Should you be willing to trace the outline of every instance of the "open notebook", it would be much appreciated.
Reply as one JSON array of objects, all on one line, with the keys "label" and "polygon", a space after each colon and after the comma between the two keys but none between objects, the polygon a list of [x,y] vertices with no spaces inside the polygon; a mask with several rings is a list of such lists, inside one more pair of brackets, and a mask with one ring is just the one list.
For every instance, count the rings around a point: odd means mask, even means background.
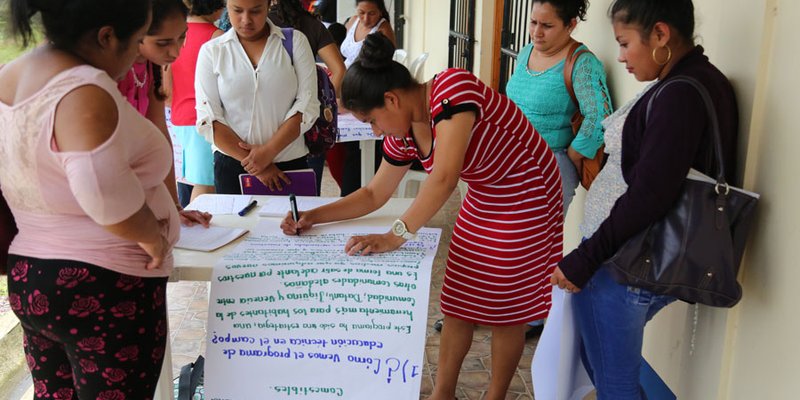
[{"label": "open notebook", "polygon": [[174,247],[191,250],[211,252],[227,244],[232,242],[248,232],[248,229],[238,228],[230,228],[213,226],[206,228],[200,225],[196,225],[191,227],[181,226],[180,238]]}]

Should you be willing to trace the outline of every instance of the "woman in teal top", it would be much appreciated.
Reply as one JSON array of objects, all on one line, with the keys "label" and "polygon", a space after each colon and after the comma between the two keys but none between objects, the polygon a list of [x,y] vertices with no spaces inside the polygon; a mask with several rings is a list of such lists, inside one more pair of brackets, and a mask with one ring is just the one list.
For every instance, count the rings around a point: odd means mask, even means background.
[{"label": "woman in teal top", "polygon": [[[529,28],[529,34],[532,42],[523,48],[519,53],[515,70],[506,87],[507,96],[517,104],[555,153],[562,178],[565,215],[575,193],[575,189],[580,181],[578,173],[583,159],[595,157],[597,150],[603,145],[603,129],[601,121],[613,112],[602,63],[591,53],[583,53],[576,61],[573,68],[573,88],[582,114],[585,118],[577,135],[573,135],[570,120],[576,109],[564,82],[564,65],[571,45],[577,42],[570,36],[579,19],[585,20],[588,0],[535,0],[532,7]],[[586,48],[582,44],[575,52]]]},{"label": "woman in teal top", "polygon": [[[576,41],[570,36],[579,19],[584,21],[589,0],[535,0],[532,6],[529,27],[531,42],[519,52],[515,70],[506,87],[506,94],[523,112],[555,153],[562,179],[563,201],[563,213],[565,217],[580,180],[579,172],[584,159],[594,158],[598,150],[603,144],[603,128],[601,122],[613,112],[602,63],[591,53],[583,53],[574,63],[572,75],[573,88],[582,114],[585,118],[577,135],[573,135],[570,120],[577,109],[567,90],[564,78],[564,67],[570,48]],[[526,333],[526,338],[537,336],[542,330],[543,320],[530,322],[531,327]],[[576,51],[587,48],[582,44]]]}]

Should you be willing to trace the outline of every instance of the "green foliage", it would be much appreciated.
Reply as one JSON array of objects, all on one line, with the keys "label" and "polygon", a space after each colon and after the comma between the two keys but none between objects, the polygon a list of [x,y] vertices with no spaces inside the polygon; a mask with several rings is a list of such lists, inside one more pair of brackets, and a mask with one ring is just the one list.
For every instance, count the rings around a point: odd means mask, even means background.
[{"label": "green foliage", "polygon": [[[7,0],[0,0],[0,64],[6,63],[12,60],[28,50],[27,48],[23,48],[20,42],[11,36],[8,21],[9,12]],[[40,33],[39,24],[34,23],[35,35],[33,42],[38,44],[43,36]]]}]

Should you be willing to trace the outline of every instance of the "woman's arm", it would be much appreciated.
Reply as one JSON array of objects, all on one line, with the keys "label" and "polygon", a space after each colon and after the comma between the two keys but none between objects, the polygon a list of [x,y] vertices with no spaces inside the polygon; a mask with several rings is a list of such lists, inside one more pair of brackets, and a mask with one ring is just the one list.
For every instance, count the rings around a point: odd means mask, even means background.
[{"label": "woman's arm", "polygon": [[[177,192],[177,182],[174,165],[173,153],[170,152],[171,158],[170,169],[165,179],[164,183],[179,213],[183,225],[192,226],[196,223],[208,228],[211,218],[211,214],[198,211],[184,211],[180,204],[180,201]],[[165,107],[164,101],[160,100],[155,94],[155,89],[152,85],[148,93],[149,101],[146,118],[152,122],[163,134],[172,150],[173,143],[166,124]],[[171,93],[171,80],[169,88]],[[153,67],[158,69],[158,66]]]},{"label": "woman's arm", "polygon": [[591,54],[585,54],[577,59],[573,75],[573,87],[580,111],[584,118],[580,129],[570,145],[570,149],[574,156],[585,158],[594,158],[598,149],[602,146],[604,138],[604,129],[601,122],[613,112],[612,106],[606,80],[606,75],[601,62]]},{"label": "woman's arm", "polygon": [[366,186],[335,202],[321,207],[300,213],[299,219],[296,223],[290,214],[282,222],[281,227],[286,234],[293,234],[305,231],[317,224],[346,220],[363,216],[376,210],[387,202],[410,167],[410,164],[402,166],[392,165],[384,160],[373,178]]},{"label": "woman's arm", "polygon": [[338,48],[335,43],[332,43],[318,50],[318,54],[328,69],[331,73],[331,82],[333,83],[335,91],[336,91],[337,99],[341,97],[341,86],[346,70],[342,56]]},{"label": "woman's arm", "polygon": [[[115,184],[121,185],[119,191],[111,191],[118,195],[115,199],[79,189],[84,185],[91,184],[83,172],[83,165],[66,163],[67,176],[76,199],[87,214],[107,231],[123,239],[138,243],[152,258],[146,269],[158,268],[170,249],[159,222],[144,201],[144,192],[135,176],[127,165],[120,159],[114,158],[115,165],[107,165],[109,169],[121,169],[123,173],[118,174]],[[118,119],[118,111],[114,99],[104,90],[96,86],[86,86],[75,89],[62,99],[56,109],[54,125],[54,137],[59,151],[63,153],[85,153],[93,151],[109,140],[117,127]],[[129,216],[120,221],[114,216],[106,215],[107,209],[113,209],[131,212]],[[76,168],[77,174],[69,169]]]},{"label": "woman's arm", "polygon": [[457,186],[463,166],[466,152],[471,136],[472,129],[475,123],[476,117],[475,112],[461,112],[453,115],[450,119],[445,119],[436,124],[436,153],[432,172],[422,183],[418,195],[410,207],[401,217],[410,232],[416,232],[432,218],[449,198]]},{"label": "woman's arm", "polygon": [[[443,120],[436,124],[436,154],[433,168],[431,173],[423,182],[417,196],[410,207],[400,218],[405,224],[409,232],[415,233],[427,223],[440,209],[449,198],[457,186],[476,117],[475,112],[462,112],[453,115],[450,119]],[[389,232],[377,235],[356,236],[350,239],[345,248],[348,254],[353,255],[358,254],[365,255],[376,252],[386,252],[399,248],[406,240]]]},{"label": "woman's arm", "polygon": [[387,22],[385,22],[380,26],[378,31],[384,34],[392,43],[392,44],[396,46],[396,38],[393,30],[388,20],[385,21]]},{"label": "woman's arm", "polygon": [[243,159],[248,153],[242,149],[237,145],[241,140],[238,136],[230,127],[228,123],[224,118],[224,110],[219,90],[217,75],[214,70],[214,63],[218,58],[215,49],[207,43],[202,46],[198,55],[195,77],[195,87],[196,111],[197,115],[196,126],[198,133],[225,153],[239,160]]},{"label": "woman's arm", "polygon": [[[300,136],[300,124],[303,118],[300,113],[295,113],[294,115],[282,123],[267,142],[261,145],[254,145],[240,141],[239,139],[238,146],[241,150],[247,151],[247,155],[242,160],[242,166],[248,174],[255,175],[259,175],[268,167],[272,164],[276,156]],[[273,174],[265,178],[267,182],[260,178],[264,184],[271,188],[277,184],[278,190],[281,189],[278,177]]]},{"label": "woman's arm", "polygon": [[[162,133],[172,149],[172,141],[166,124],[165,107],[164,101],[160,100],[155,94],[154,86],[152,84],[148,93],[149,103],[146,118],[152,122]],[[180,209],[180,203],[178,198],[174,165],[174,161],[171,157],[171,163],[169,171],[164,182],[175,205]],[[153,67],[158,69],[158,66]]]}]

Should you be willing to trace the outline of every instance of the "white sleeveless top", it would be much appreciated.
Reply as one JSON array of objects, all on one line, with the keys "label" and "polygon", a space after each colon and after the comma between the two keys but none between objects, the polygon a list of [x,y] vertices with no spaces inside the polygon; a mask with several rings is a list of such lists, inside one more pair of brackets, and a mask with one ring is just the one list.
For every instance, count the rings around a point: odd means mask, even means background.
[{"label": "white sleeveless top", "polygon": [[[340,47],[340,51],[345,58],[344,64],[348,69],[356,59],[361,50],[364,40],[356,42],[355,39],[355,33],[360,21],[357,18],[356,21],[348,31],[345,39]],[[384,17],[370,30],[369,34],[375,33],[386,20]]]}]

